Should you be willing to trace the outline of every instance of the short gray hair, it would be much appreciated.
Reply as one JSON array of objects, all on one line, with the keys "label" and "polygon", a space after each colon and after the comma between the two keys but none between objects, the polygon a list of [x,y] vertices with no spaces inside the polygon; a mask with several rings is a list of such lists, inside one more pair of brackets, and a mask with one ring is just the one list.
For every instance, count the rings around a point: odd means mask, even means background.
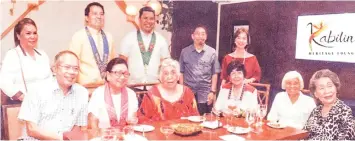
[{"label": "short gray hair", "polygon": [[171,58],[167,58],[165,59],[161,62],[161,64],[159,68],[159,78],[161,78],[162,72],[162,70],[166,67],[170,66],[174,68],[180,77],[180,66],[179,62]]},{"label": "short gray hair", "polygon": [[286,90],[285,89],[286,85],[286,81],[291,79],[296,78],[299,80],[300,84],[300,90],[304,89],[304,82],[302,77],[300,73],[296,71],[291,71],[287,72],[284,76],[282,80],[282,84],[280,85],[282,85],[282,89]]}]

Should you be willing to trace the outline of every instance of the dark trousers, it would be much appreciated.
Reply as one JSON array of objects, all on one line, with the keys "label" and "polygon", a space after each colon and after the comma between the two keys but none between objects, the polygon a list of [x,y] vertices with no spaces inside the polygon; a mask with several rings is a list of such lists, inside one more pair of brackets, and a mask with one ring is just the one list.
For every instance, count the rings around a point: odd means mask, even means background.
[{"label": "dark trousers", "polygon": [[213,106],[213,104],[208,105],[207,103],[198,103],[197,108],[198,106],[198,110],[200,114],[201,115],[202,115],[206,113],[210,113]]}]

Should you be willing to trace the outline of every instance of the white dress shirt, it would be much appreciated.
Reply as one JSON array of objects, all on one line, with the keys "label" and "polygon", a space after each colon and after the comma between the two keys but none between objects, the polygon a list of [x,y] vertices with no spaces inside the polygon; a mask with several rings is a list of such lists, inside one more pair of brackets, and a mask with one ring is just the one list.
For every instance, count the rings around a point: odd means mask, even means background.
[{"label": "white dress shirt", "polygon": [[222,88],[221,89],[215,104],[215,109],[221,111],[228,109],[228,103],[231,102],[235,102],[238,108],[243,109],[241,110],[253,109],[257,108],[258,104],[257,92],[256,88],[253,92],[248,91],[244,91],[244,92],[243,96],[241,100],[239,100],[241,95],[238,95],[234,101],[230,99],[228,99],[230,89]]},{"label": "white dress shirt", "polygon": [[[119,55],[122,55],[128,58],[128,65],[130,73],[135,75],[131,75],[129,79],[129,84],[141,83],[150,82],[159,82],[158,79],[158,69],[161,62],[159,61],[163,58],[167,58],[170,57],[170,54],[167,42],[163,36],[156,32],[154,32],[156,36],[156,42],[151,56],[147,70],[147,72],[145,72],[144,65],[139,45],[138,44],[137,35],[137,31],[132,31],[134,32],[131,32],[122,39],[121,45],[119,49]],[[142,39],[146,50],[147,48],[148,50],[152,34],[146,34],[145,33],[141,31]]]},{"label": "white dress shirt", "polygon": [[276,95],[276,96],[273,102],[272,107],[268,115],[268,120],[273,121],[279,120],[279,122],[285,124],[286,126],[290,126],[295,128],[302,129],[305,124],[307,121],[312,111],[316,106],[315,102],[314,102],[313,98],[307,96],[300,92],[300,96],[296,102],[292,104],[292,103],[287,93],[288,92],[281,92]]},{"label": "white dress shirt", "polygon": [[[94,90],[94,91],[90,100],[88,108],[88,112],[93,114],[95,117],[99,119],[99,128],[108,128],[110,127],[110,123],[108,114],[106,109],[106,105],[104,97],[105,86],[101,86]],[[128,88],[126,88],[128,95],[128,117],[132,117],[137,112],[138,108],[138,101],[136,95],[136,93],[132,90]],[[117,95],[111,95],[117,116],[118,121],[120,119],[121,105],[121,94]]]}]

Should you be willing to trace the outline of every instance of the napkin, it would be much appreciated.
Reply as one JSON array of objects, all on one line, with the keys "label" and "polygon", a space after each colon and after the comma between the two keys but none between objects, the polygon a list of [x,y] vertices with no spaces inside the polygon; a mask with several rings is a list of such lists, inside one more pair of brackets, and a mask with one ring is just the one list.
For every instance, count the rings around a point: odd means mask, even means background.
[{"label": "napkin", "polygon": [[245,141],[245,138],[235,135],[231,134],[229,135],[218,136],[220,137],[220,138],[226,141]]},{"label": "napkin", "polygon": [[222,126],[222,125],[219,121],[215,120],[216,121],[206,121],[200,124],[203,125],[201,126],[208,128],[215,129]]}]

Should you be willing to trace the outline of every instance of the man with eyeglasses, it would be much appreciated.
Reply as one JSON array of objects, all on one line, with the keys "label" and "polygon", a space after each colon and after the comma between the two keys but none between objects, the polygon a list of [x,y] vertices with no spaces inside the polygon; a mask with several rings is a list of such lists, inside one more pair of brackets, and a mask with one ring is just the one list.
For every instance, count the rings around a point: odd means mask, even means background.
[{"label": "man with eyeglasses", "polygon": [[37,93],[27,96],[22,103],[18,118],[19,120],[23,120],[26,126],[23,131],[23,135],[20,139],[29,140],[37,139],[40,140],[59,140],[63,139],[63,134],[72,131],[78,131],[87,126],[87,114],[88,92],[86,88],[75,82],[79,72],[79,60],[75,53],[68,51],[62,51],[55,56],[55,63],[53,67],[54,74],[55,76],[51,82],[46,85]]},{"label": "man with eyeglasses", "polygon": [[79,58],[81,65],[77,81],[78,83],[88,87],[93,86],[100,85],[104,83],[105,69],[107,62],[116,57],[113,42],[113,38],[111,34],[103,30],[105,22],[105,13],[103,5],[97,2],[92,2],[86,6],[85,11],[85,19],[86,23],[85,27],[74,34],[71,41],[70,45],[69,50],[73,51]]}]

